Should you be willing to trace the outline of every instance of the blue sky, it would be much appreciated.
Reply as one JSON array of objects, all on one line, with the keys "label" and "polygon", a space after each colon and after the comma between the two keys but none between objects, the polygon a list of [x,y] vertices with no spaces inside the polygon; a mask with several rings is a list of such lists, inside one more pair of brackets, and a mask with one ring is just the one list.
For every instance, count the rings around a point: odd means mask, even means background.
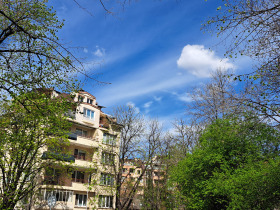
[{"label": "blue sky", "polygon": [[216,9],[221,3],[216,0],[195,0],[191,1],[185,0],[145,0],[133,1],[123,9],[120,5],[107,3],[107,8],[115,13],[111,15],[107,15],[97,0],[77,0],[82,7],[87,8],[91,15],[81,8],[71,0],[50,0],[60,19],[65,19],[65,27],[58,33],[62,42],[79,48],[74,49],[75,55],[81,59],[90,73],[97,76],[98,80],[112,84],[102,85],[90,80],[86,82],[84,89],[95,96],[99,104],[107,107],[104,111],[108,113],[113,106],[131,104],[147,116],[158,119],[167,126],[176,118],[186,118],[186,103],[190,103],[190,99],[187,94],[191,89],[208,80],[210,72],[220,67],[227,69],[233,69],[237,73],[241,73],[250,68],[250,62],[248,58],[242,57],[235,60],[224,58],[225,46],[220,44],[218,39],[208,33],[204,33],[200,30],[202,22],[207,21],[207,17],[215,15]]}]

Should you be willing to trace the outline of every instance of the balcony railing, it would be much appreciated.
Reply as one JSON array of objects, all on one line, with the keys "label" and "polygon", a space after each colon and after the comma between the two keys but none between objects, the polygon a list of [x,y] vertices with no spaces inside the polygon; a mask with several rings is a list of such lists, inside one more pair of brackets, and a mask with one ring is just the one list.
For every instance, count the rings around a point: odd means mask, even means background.
[{"label": "balcony railing", "polygon": [[75,162],[75,159],[73,155],[63,154],[57,152],[47,151],[45,152],[43,152],[42,157],[42,159],[53,159],[63,161],[71,162]]},{"label": "balcony railing", "polygon": [[49,176],[45,176],[43,182],[43,184],[50,185],[58,185],[59,183],[59,177]]},{"label": "balcony railing", "polygon": [[68,138],[72,140],[77,140],[77,134],[75,133],[68,133]]},{"label": "balcony railing", "polygon": [[74,155],[75,159],[84,160],[85,160],[85,155]]},{"label": "balcony railing", "polygon": [[84,179],[80,179],[72,178],[72,182],[86,183],[86,180]]},{"label": "balcony railing", "polygon": [[92,138],[92,137],[79,134],[75,134],[79,137],[80,137],[90,140],[94,141],[95,139],[96,138]]},{"label": "balcony railing", "polygon": [[75,111],[70,110],[66,112],[65,115],[67,117],[75,120],[76,118],[76,116]]}]

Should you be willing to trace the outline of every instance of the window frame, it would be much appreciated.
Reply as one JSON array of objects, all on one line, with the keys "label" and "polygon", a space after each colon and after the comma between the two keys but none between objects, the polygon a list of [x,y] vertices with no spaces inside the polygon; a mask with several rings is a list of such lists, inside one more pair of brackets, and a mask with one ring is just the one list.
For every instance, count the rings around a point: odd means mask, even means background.
[{"label": "window frame", "polygon": [[101,173],[100,181],[100,185],[113,186],[114,184],[114,176],[112,174],[106,173]]},{"label": "window frame", "polygon": [[[87,205],[87,195],[85,194],[76,194],[75,202],[75,206],[82,207],[86,207]],[[81,205],[80,203],[81,200]]]},{"label": "window frame", "polygon": [[102,142],[104,144],[106,144],[114,146],[116,145],[117,135],[110,134],[108,133],[103,133],[103,137]]},{"label": "window frame", "polygon": [[87,98],[87,103],[93,105],[93,99]]},{"label": "window frame", "polygon": [[[72,174],[72,182],[85,183],[86,183],[85,178],[85,172],[83,171],[74,171]],[[82,178],[79,178],[80,177]]]},{"label": "window frame", "polygon": [[99,195],[99,197],[98,204],[99,208],[113,208],[113,196],[101,195]]},{"label": "window frame", "polygon": [[86,160],[86,151],[78,149],[74,149],[74,158],[77,159],[82,160]]},{"label": "window frame", "polygon": [[76,135],[77,133],[77,136],[87,137],[88,135],[88,131],[86,130],[84,130],[80,128],[76,128],[75,133]]},{"label": "window frame", "polygon": [[101,161],[102,164],[111,165],[113,165],[115,161],[115,155],[111,153],[106,152],[102,152]]},{"label": "window frame", "polygon": [[[95,118],[95,111],[84,107],[84,109],[83,116],[88,119],[90,120],[94,120]],[[89,116],[88,114],[89,112]]]}]

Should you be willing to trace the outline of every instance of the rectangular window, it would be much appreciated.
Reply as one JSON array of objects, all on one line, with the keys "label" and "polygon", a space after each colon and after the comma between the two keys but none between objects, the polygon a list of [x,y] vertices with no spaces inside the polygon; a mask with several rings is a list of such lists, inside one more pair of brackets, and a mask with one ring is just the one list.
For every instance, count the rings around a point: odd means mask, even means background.
[{"label": "rectangular window", "polygon": [[76,129],[75,133],[79,136],[86,137],[88,136],[87,133],[88,135],[87,131],[82,129],[76,128]]},{"label": "rectangular window", "polygon": [[47,184],[53,185],[57,185],[59,184],[59,180],[61,175],[61,171],[58,169],[51,168],[47,168],[45,172],[44,183]]},{"label": "rectangular window", "polygon": [[114,184],[114,178],[112,174],[101,173],[101,177],[100,182],[101,185],[106,185],[113,186]]},{"label": "rectangular window", "polygon": [[130,173],[134,173],[134,169],[132,168],[130,168],[129,171]]},{"label": "rectangular window", "polygon": [[104,164],[106,164],[113,165],[114,163],[114,155],[110,153],[108,153],[102,152],[101,162]]},{"label": "rectangular window", "polygon": [[57,201],[72,202],[73,191],[61,190],[46,190],[44,193],[44,200],[46,200],[51,196],[55,196]]},{"label": "rectangular window", "polygon": [[85,97],[79,96],[78,95],[78,100],[79,102],[83,102],[84,98]]},{"label": "rectangular window", "polygon": [[137,170],[137,174],[140,175],[141,171],[142,170]]},{"label": "rectangular window", "polygon": [[80,171],[74,171],[72,175],[72,181],[75,182],[85,183],[85,173]]},{"label": "rectangular window", "polygon": [[93,104],[93,100],[91,99],[87,99],[87,103],[92,104]]},{"label": "rectangular window", "polygon": [[99,207],[102,208],[112,208],[113,206],[113,196],[108,196],[100,195],[99,198]]},{"label": "rectangular window", "polygon": [[94,120],[94,111],[84,108],[84,114],[83,112],[84,117],[89,118],[89,119]]},{"label": "rectangular window", "polygon": [[107,133],[104,133],[103,136],[103,143],[106,144],[112,145],[116,145],[116,140],[117,136],[116,135],[112,135]]},{"label": "rectangular window", "polygon": [[75,205],[81,207],[86,207],[87,201],[87,195],[81,194],[76,194],[76,200]]},{"label": "rectangular window", "polygon": [[85,160],[86,152],[81,150],[75,149],[74,151],[74,155],[75,159],[78,159]]}]

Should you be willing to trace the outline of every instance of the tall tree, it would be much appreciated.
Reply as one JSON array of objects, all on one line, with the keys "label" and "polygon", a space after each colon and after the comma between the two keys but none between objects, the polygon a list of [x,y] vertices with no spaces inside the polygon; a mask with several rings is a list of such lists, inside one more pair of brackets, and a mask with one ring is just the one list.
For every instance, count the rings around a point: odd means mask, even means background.
[{"label": "tall tree", "polygon": [[220,69],[216,70],[218,71],[212,73],[211,79],[208,83],[204,84],[200,87],[195,88],[190,94],[192,101],[187,107],[187,113],[194,117],[192,119],[198,123],[210,123],[229,114],[233,113],[237,114],[241,113],[244,109],[244,98],[246,94],[247,89],[239,88],[242,90],[236,90],[234,81],[230,76],[229,78],[230,72],[225,72]]},{"label": "tall tree", "polygon": [[[18,96],[17,100],[13,100],[7,103],[3,102],[1,105],[0,130],[0,173],[1,177],[0,188],[0,209],[14,209],[19,203],[19,201],[29,200],[32,196],[38,192],[38,188],[43,178],[41,176],[45,169],[52,166],[50,165],[56,161],[61,160],[69,156],[60,155],[61,150],[60,147],[67,143],[68,139],[66,134],[70,125],[64,116],[65,111],[72,106],[70,103],[61,99],[57,100],[50,100],[50,95],[36,92],[32,92],[24,95]],[[56,153],[44,153],[47,147],[56,148]],[[27,97],[29,102],[24,102],[25,107],[18,101],[25,101]],[[37,102],[31,104],[31,100]]]},{"label": "tall tree", "polygon": [[261,122],[255,117],[246,115],[241,117],[232,117],[216,120],[204,130],[202,135],[199,139],[200,143],[192,153],[188,153],[185,159],[181,161],[173,171],[173,180],[175,180],[178,188],[185,198],[185,204],[188,209],[271,209],[279,207],[279,186],[278,179],[273,178],[273,176],[279,177],[279,169],[275,166],[279,164],[279,131]]},{"label": "tall tree", "polygon": [[[120,140],[119,167],[119,170],[116,170],[116,187],[117,191],[116,202],[116,209],[129,209],[132,204],[139,187],[140,182],[145,178],[145,174],[148,166],[152,165],[154,156],[156,155],[160,146],[161,140],[161,130],[160,126],[158,122],[154,120],[149,121],[145,121],[143,116],[132,106],[121,106],[123,107],[118,107],[114,110],[113,114],[116,118],[118,123],[122,125],[122,128]],[[135,166],[136,166],[142,169],[135,180],[130,180],[130,171],[124,177],[122,171],[127,159],[140,159],[141,161],[136,161]]]},{"label": "tall tree", "polygon": [[51,7],[47,6],[47,0],[2,0],[0,4],[0,89],[1,99],[5,99],[8,96],[12,97],[20,93],[43,87],[49,88],[54,87],[69,90],[75,87],[74,74],[78,72],[83,73],[81,67],[74,66],[79,62],[67,48],[59,42],[57,32],[63,27],[63,22],[58,21],[56,14]]},{"label": "tall tree", "polygon": [[217,8],[218,14],[208,20],[209,21],[205,24],[206,28],[212,31],[213,27],[216,29],[218,36],[225,40],[230,41],[230,44],[226,53],[229,57],[233,57],[233,54],[238,55],[247,55],[256,60],[256,66],[254,71],[248,74],[235,77],[241,80],[248,80],[254,85],[257,90],[255,96],[247,99],[247,104],[257,109],[263,116],[271,119],[279,124],[279,106],[280,104],[278,95],[280,90],[279,79],[279,53],[280,31],[279,29],[280,5],[279,1],[275,0],[221,0],[221,6]]}]

